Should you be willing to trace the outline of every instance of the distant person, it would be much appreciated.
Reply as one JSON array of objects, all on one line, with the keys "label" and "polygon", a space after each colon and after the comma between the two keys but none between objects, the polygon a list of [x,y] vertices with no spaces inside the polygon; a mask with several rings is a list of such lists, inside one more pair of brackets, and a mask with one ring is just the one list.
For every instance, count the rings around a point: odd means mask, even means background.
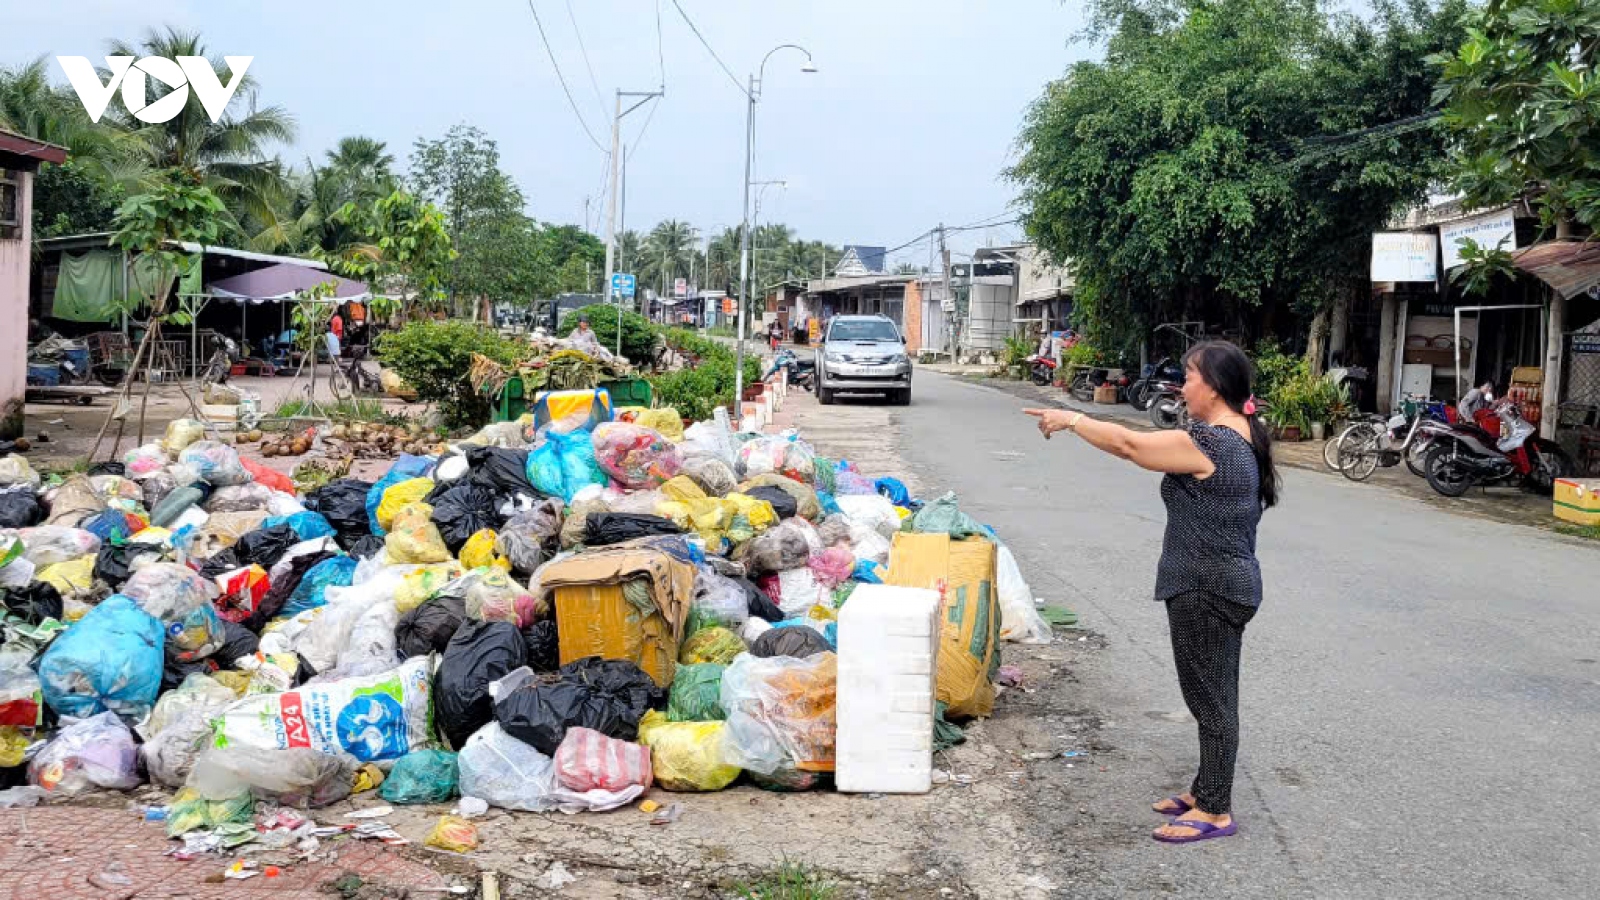
[{"label": "distant person", "polygon": [[589,322],[587,315],[580,315],[577,326],[570,336],[569,341],[575,348],[588,351],[599,350],[600,346],[598,339]]},{"label": "distant person", "polygon": [[783,330],[781,324],[776,320],[771,323],[769,330],[769,346],[772,351],[776,352],[782,340],[782,334]]},{"label": "distant person", "polygon": [[1152,471],[1166,473],[1159,490],[1168,513],[1154,599],[1165,603],[1179,684],[1187,706],[1199,724],[1199,772],[1188,791],[1156,802],[1152,809],[1175,819],[1152,834],[1157,841],[1186,844],[1237,833],[1230,806],[1239,735],[1238,682],[1243,631],[1262,601],[1262,582],[1256,554],[1256,530],[1263,511],[1278,502],[1278,486],[1267,429],[1256,416],[1250,361],[1236,345],[1221,341],[1199,343],[1185,355],[1186,376],[1182,391],[1192,422],[1185,431],[1136,432],[1068,409],[1026,409],[1046,438],[1059,431],[1070,431],[1093,447]]},{"label": "distant person", "polygon": [[1475,421],[1475,413],[1488,408],[1492,405],[1494,398],[1494,384],[1491,380],[1469,390],[1458,402],[1457,410],[1462,420],[1469,423]]}]

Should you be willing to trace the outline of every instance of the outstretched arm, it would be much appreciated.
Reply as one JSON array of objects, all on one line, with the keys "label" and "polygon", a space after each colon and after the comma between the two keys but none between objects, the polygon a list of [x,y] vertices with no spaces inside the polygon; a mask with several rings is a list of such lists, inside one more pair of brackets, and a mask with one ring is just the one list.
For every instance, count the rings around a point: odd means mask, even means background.
[{"label": "outstretched arm", "polygon": [[1056,409],[1023,409],[1024,413],[1038,419],[1039,430],[1048,439],[1055,432],[1066,430],[1074,433],[1092,446],[1110,454],[1127,460],[1147,470],[1173,474],[1188,474],[1204,479],[1214,473],[1215,465],[1194,443],[1188,433],[1181,431],[1137,432],[1120,425],[1091,418],[1081,412]]}]

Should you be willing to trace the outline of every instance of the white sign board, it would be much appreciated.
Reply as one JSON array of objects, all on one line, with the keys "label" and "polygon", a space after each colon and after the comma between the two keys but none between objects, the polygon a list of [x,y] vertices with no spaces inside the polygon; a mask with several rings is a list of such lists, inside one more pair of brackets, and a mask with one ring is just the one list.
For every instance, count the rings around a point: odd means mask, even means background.
[{"label": "white sign board", "polygon": [[688,283],[685,278],[679,277],[674,280],[674,288],[673,293],[676,298],[683,298],[687,296]]},{"label": "white sign board", "polygon": [[1440,235],[1444,269],[1448,270],[1464,263],[1459,252],[1463,241],[1470,238],[1481,247],[1491,249],[1497,247],[1509,251],[1517,249],[1514,215],[1511,208],[1441,225]]},{"label": "white sign board", "polygon": [[1376,282],[1437,282],[1438,237],[1434,234],[1418,232],[1378,232],[1373,235],[1371,267],[1371,281]]}]

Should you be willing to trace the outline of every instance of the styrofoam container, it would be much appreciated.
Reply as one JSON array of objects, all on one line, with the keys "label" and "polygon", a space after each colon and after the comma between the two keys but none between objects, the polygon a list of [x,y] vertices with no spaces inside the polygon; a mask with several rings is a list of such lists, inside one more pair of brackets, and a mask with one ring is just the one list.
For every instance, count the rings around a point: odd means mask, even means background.
[{"label": "styrofoam container", "polygon": [[840,792],[885,793],[925,793],[931,789],[940,598],[935,590],[861,583],[839,613],[837,705],[836,786]]}]

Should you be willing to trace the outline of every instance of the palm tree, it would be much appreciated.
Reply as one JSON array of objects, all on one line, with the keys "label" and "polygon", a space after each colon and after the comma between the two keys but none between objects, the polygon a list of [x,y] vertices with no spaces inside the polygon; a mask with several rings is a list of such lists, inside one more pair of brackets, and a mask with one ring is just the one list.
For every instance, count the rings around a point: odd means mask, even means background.
[{"label": "palm tree", "polygon": [[652,273],[660,291],[665,294],[669,287],[667,282],[680,276],[687,276],[694,251],[695,235],[693,227],[684,221],[669,219],[658,224],[646,238],[643,250],[649,262],[656,270]]},{"label": "palm tree", "polygon": [[[281,106],[256,107],[258,84],[247,74],[238,88],[231,108],[243,101],[244,114],[226,113],[214,124],[193,91],[182,112],[167,122],[147,126],[112,105],[107,114],[118,116],[118,122],[137,137],[141,155],[151,170],[181,168],[196,173],[248,229],[254,224],[269,226],[277,219],[274,208],[281,207],[294,188],[288,167],[267,152],[273,145],[293,143],[296,135],[295,120]],[[233,75],[222,57],[208,56],[199,34],[168,28],[164,34],[151,30],[137,46],[117,39],[108,48],[113,55],[176,57],[181,56],[206,56],[225,84]],[[160,93],[163,86],[156,83],[146,86]]]},{"label": "palm tree", "polygon": [[334,214],[348,202],[367,207],[393,192],[399,183],[391,168],[395,158],[387,152],[384,142],[362,136],[341,138],[334,150],[326,151],[328,163],[320,167],[308,159],[304,170],[294,170],[289,173],[287,190],[274,199],[271,217],[251,239],[252,248],[269,252],[306,252],[329,258],[341,256],[344,248],[358,239],[347,223],[336,220]]},{"label": "palm tree", "polygon": [[352,193],[351,200],[361,202],[388,195],[396,186],[396,178],[393,172],[395,158],[387,152],[385,142],[359,135],[341,138],[335,149],[327,152],[327,169],[337,174]]}]

